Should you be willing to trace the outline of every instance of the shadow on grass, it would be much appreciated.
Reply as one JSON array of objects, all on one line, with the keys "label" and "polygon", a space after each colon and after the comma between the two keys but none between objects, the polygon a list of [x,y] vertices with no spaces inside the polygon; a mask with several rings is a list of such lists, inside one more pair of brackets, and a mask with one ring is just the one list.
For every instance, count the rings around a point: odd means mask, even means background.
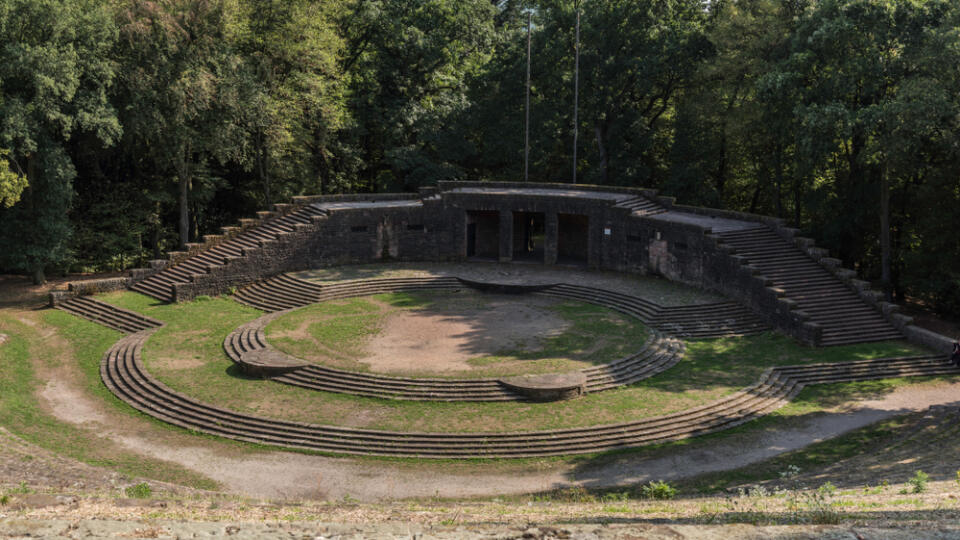
[{"label": "shadow on grass", "polygon": [[[825,413],[824,408],[858,398],[875,398],[893,391],[898,385],[885,381],[873,381],[866,383],[845,383],[806,388],[795,401],[780,411],[724,431],[639,448],[614,451],[579,460],[567,476],[587,488],[604,492],[618,489],[638,492],[641,486],[651,481],[663,480],[679,485],[684,492],[712,493],[740,485],[777,480],[793,466],[807,474],[798,481],[812,488],[829,481],[841,488],[858,488],[883,482],[904,482],[926,463],[928,472],[934,471],[946,455],[956,455],[960,448],[960,400],[920,413],[905,408],[896,410],[864,408],[852,413]],[[844,462],[853,458],[873,458],[868,479],[859,467]],[[939,471],[936,479],[955,480],[957,472],[949,467]],[[932,443],[931,433],[947,433]],[[793,489],[798,482],[782,484]],[[940,415],[941,419],[930,421],[931,415]]]},{"label": "shadow on grass", "polygon": [[241,380],[248,381],[260,381],[265,380],[260,377],[252,376],[244,372],[242,368],[236,364],[232,363],[226,368],[225,372],[229,377]]},{"label": "shadow on grass", "polygon": [[[532,361],[547,359],[569,359],[591,365],[603,365],[640,351],[651,335],[641,322],[603,307],[587,303],[465,290],[434,292],[429,291],[401,292],[377,295],[372,298],[393,308],[408,310],[430,317],[429,323],[463,329],[447,337],[457,340],[457,351],[467,357]],[[315,340],[338,351],[344,351],[371,331],[363,329],[384,315],[361,310],[334,321],[316,320],[310,324],[310,333]],[[277,328],[290,329],[330,311],[328,302],[299,310],[274,322],[268,329],[268,335]],[[278,339],[276,345],[295,355],[299,347],[283,343]],[[419,359],[413,356],[409,361],[414,370]]]}]

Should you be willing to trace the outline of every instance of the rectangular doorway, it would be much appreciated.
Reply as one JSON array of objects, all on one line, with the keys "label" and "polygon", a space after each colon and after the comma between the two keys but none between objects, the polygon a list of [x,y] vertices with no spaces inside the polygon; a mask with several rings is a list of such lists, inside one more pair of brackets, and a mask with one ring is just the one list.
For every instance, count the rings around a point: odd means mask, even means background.
[{"label": "rectangular doorway", "polygon": [[584,265],[588,264],[589,233],[589,220],[587,215],[558,214],[557,263],[567,265]]},{"label": "rectangular doorway", "polygon": [[466,227],[466,256],[473,259],[498,261],[499,253],[499,218],[499,212],[493,211],[468,211]]},{"label": "rectangular doorway", "polygon": [[537,212],[513,212],[513,260],[518,261],[544,263],[545,259],[545,214]]}]

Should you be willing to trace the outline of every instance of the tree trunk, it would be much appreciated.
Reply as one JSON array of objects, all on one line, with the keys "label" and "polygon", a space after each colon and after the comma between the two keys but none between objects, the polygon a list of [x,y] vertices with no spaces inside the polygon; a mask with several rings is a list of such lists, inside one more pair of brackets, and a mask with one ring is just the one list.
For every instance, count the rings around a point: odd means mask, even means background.
[{"label": "tree trunk", "polygon": [[726,182],[728,173],[727,144],[726,130],[724,128],[720,143],[720,156],[717,167],[717,173],[715,179],[715,185],[718,197],[717,203],[718,207],[722,207],[724,199]]},{"label": "tree trunk", "polygon": [[44,269],[42,265],[37,265],[32,272],[33,282],[34,285],[43,285],[46,281],[45,276]]},{"label": "tree trunk", "polygon": [[158,200],[155,204],[155,214],[151,218],[152,231],[151,232],[151,243],[153,251],[152,259],[157,260],[161,258],[162,252],[160,243],[161,235],[161,204]]},{"label": "tree trunk", "polygon": [[782,147],[778,145],[775,153],[776,159],[776,179],[775,184],[776,190],[776,210],[778,218],[783,218],[783,209],[782,190],[784,177],[782,160]]},{"label": "tree trunk", "polygon": [[802,192],[803,184],[800,179],[795,179],[793,188],[794,204],[794,213],[793,226],[796,228],[800,228],[802,209]]},{"label": "tree trunk", "polygon": [[257,139],[259,148],[257,152],[257,167],[259,179],[263,187],[264,196],[267,210],[271,208],[272,199],[270,179],[268,173],[268,150],[262,134],[258,134]]},{"label": "tree trunk", "polygon": [[604,186],[609,184],[609,165],[608,156],[604,142],[606,137],[606,125],[598,121],[595,125],[595,131],[597,144],[600,157],[601,178],[601,182]]},{"label": "tree trunk", "polygon": [[186,250],[186,245],[189,241],[189,231],[190,227],[189,212],[189,192],[191,180],[189,161],[191,155],[189,142],[188,141],[180,153],[176,165],[179,184],[179,194],[178,198],[179,206],[179,223],[180,245],[180,250]]},{"label": "tree trunk", "polygon": [[890,223],[890,200],[888,170],[885,163],[880,176],[880,218],[881,266],[881,280],[884,293],[888,301],[892,301],[891,288],[891,246]]},{"label": "tree trunk", "polygon": [[762,176],[758,171],[757,180],[751,200],[749,211],[750,214],[755,214],[757,211],[757,207],[759,203],[762,188],[763,184],[763,180]]},{"label": "tree trunk", "polygon": [[185,173],[180,175],[179,182],[179,209],[180,213],[179,218],[180,249],[185,250],[186,245],[189,241],[189,215],[188,204],[189,182],[189,177]]}]

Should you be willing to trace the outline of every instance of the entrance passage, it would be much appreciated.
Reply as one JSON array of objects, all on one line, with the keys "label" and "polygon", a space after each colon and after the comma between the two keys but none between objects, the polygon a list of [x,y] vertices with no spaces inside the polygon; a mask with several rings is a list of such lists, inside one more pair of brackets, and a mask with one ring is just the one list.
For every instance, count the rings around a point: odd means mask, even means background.
[{"label": "entrance passage", "polygon": [[586,215],[558,214],[558,230],[557,263],[569,265],[586,265],[588,261],[588,239],[589,221]]},{"label": "entrance passage", "polygon": [[545,214],[536,212],[513,212],[513,261],[520,261],[544,263],[545,259]]},{"label": "entrance passage", "polygon": [[499,213],[495,211],[468,211],[466,232],[467,254],[468,258],[497,260],[499,256]]}]

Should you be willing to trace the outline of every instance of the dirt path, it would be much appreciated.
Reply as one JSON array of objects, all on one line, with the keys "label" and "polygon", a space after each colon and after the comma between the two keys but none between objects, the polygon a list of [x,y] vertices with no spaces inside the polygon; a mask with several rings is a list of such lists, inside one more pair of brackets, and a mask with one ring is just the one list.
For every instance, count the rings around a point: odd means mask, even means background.
[{"label": "dirt path", "polygon": [[214,444],[168,444],[141,431],[119,428],[100,407],[66,380],[53,380],[43,394],[54,414],[66,421],[97,430],[127,448],[151,457],[171,461],[202,473],[222,484],[227,491],[257,497],[289,499],[342,499],[347,496],[366,501],[416,497],[472,497],[535,492],[568,486],[607,487],[640,483],[655,479],[674,479],[706,472],[737,468],[838,435],[883,419],[940,404],[960,404],[960,383],[899,389],[881,398],[857,403],[845,411],[818,415],[801,427],[776,430],[762,434],[740,434],[709,445],[694,445],[666,457],[648,458],[626,456],[595,467],[576,468],[567,464],[539,470],[524,471],[514,467],[486,472],[476,467],[458,471],[458,466],[396,464],[379,461],[324,457],[276,451],[241,455],[223,455]]}]

